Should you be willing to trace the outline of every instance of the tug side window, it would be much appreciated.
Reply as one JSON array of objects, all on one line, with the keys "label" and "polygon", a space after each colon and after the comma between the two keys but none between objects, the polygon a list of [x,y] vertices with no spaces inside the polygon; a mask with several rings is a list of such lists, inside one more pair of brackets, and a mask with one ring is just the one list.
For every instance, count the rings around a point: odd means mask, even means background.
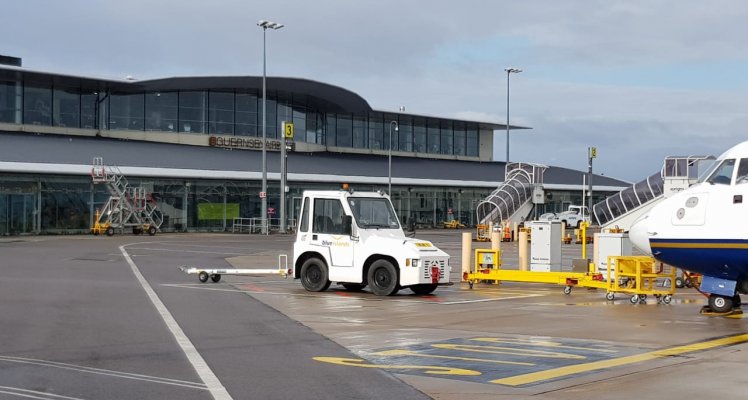
[{"label": "tug side window", "polygon": [[337,199],[314,199],[313,222],[313,233],[334,234],[343,234],[343,218],[345,214],[341,202]]},{"label": "tug side window", "polygon": [[299,227],[300,232],[308,232],[309,224],[308,220],[309,214],[309,198],[305,198],[304,201],[302,210],[303,208],[300,224],[300,229]]}]

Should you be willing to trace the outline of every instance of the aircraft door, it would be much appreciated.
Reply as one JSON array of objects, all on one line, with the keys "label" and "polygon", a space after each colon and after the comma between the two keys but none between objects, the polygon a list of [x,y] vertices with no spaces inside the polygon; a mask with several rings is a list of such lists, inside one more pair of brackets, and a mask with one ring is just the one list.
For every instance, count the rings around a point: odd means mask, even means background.
[{"label": "aircraft door", "polygon": [[335,267],[353,267],[353,262],[354,248],[353,243],[349,234],[344,233],[344,222],[345,212],[339,199],[327,199],[319,198],[314,200],[312,224],[312,243],[328,249],[331,261],[330,271],[330,280],[332,280],[336,274],[334,270]]}]

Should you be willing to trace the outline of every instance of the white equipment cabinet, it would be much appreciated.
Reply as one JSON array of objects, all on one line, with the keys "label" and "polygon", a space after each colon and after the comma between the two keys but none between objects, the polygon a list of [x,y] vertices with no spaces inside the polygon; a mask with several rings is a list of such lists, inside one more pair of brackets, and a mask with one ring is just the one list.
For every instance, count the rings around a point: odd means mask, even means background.
[{"label": "white equipment cabinet", "polygon": [[[597,245],[597,252],[596,257],[597,263],[596,267],[598,273],[607,274],[608,267],[607,264],[609,256],[628,256],[632,255],[632,245],[628,233],[600,233],[596,235]],[[611,269],[612,274],[614,274],[615,269],[613,266]]]},{"label": "white equipment cabinet", "polygon": [[536,272],[561,272],[561,221],[533,221],[528,224],[531,229],[531,237],[530,270]]}]

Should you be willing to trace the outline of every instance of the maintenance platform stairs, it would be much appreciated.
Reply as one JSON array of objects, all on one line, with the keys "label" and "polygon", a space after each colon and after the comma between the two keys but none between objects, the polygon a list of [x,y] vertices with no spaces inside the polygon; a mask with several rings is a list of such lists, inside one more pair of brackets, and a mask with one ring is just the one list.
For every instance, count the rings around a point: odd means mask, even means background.
[{"label": "maintenance platform stairs", "polygon": [[110,236],[117,231],[123,232],[127,228],[132,228],[133,233],[138,234],[146,232],[151,235],[155,235],[163,223],[164,217],[152,195],[142,186],[137,187],[131,186],[118,167],[105,165],[102,157],[94,157],[91,175],[94,184],[105,184],[110,196],[102,209],[97,211],[95,226],[91,229],[94,234],[105,233]]}]

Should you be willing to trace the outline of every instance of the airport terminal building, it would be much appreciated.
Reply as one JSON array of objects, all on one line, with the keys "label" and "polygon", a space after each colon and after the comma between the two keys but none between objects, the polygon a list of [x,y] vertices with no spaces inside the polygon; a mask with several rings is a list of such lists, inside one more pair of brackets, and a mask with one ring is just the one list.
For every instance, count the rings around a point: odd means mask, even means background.
[{"label": "airport terminal building", "polygon": [[[148,80],[117,80],[35,71],[20,67],[20,60],[14,65],[0,64],[0,235],[89,232],[96,211],[108,200],[106,188],[91,182],[92,158],[102,157],[105,164],[117,166],[131,183],[146,186],[165,216],[162,231],[231,231],[233,219],[260,217],[262,164],[262,77],[183,77]],[[338,189],[345,182],[358,191],[387,190],[390,178],[388,164],[391,156],[392,201],[403,223],[435,228],[453,217],[468,225],[476,224],[476,206],[504,180],[504,162],[493,161],[493,131],[507,129],[503,124],[375,110],[361,96],[343,88],[306,79],[269,77],[266,83],[268,208],[274,218],[280,214],[281,122],[293,122],[294,132],[287,155],[286,217],[293,227],[303,189]],[[582,202],[583,172],[550,166],[545,174],[546,203],[538,206],[537,212],[558,211]],[[596,175],[593,180],[596,201],[629,185],[624,181]]]}]

